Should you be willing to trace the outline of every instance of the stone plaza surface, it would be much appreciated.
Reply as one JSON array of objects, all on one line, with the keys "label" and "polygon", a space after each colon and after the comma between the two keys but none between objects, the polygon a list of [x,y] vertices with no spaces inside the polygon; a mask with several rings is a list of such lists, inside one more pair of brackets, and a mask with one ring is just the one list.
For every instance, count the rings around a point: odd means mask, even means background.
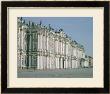
[{"label": "stone plaza surface", "polygon": [[93,76],[93,68],[78,68],[74,69],[63,69],[49,70],[40,70],[28,69],[18,70],[18,78],[92,78]]}]

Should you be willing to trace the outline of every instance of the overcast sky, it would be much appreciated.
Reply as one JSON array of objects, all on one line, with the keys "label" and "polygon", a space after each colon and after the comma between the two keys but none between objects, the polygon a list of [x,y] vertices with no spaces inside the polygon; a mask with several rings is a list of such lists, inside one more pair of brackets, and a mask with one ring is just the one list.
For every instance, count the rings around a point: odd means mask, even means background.
[{"label": "overcast sky", "polygon": [[79,43],[83,45],[85,49],[85,53],[88,55],[93,57],[93,18],[91,17],[23,17],[24,20],[25,18],[26,23],[29,21],[33,22],[37,24],[41,22],[39,21],[42,21],[42,24],[48,26],[50,24],[52,28],[57,29],[58,29],[62,28],[66,34],[70,36],[73,40],[75,40]]}]

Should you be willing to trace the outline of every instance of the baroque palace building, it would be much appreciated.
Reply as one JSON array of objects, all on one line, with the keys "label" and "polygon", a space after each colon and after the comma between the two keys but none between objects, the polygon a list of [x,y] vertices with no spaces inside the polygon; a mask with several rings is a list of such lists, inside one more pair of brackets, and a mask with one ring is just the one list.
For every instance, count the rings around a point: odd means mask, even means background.
[{"label": "baroque palace building", "polygon": [[48,27],[44,26],[43,26],[41,22],[39,24],[35,24],[32,22],[28,22],[30,23],[26,24],[25,20],[24,20],[20,17],[18,17],[17,22],[17,62],[18,68],[25,68],[46,69],[61,69],[74,68],[78,68],[86,66],[89,67],[90,64],[89,63],[85,57],[85,50],[83,46],[83,45],[78,44],[77,42],[72,40],[68,35],[64,33],[63,29],[61,29],[58,31],[54,30],[50,25]]}]

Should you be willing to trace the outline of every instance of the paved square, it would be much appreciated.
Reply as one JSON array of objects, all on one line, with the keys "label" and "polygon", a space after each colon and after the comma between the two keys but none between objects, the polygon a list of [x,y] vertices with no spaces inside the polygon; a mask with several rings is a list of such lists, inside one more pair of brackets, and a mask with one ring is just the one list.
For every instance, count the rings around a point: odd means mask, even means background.
[{"label": "paved square", "polygon": [[40,70],[28,69],[18,70],[18,78],[92,78],[93,76],[93,68],[78,68],[74,69],[61,69],[47,70]]}]

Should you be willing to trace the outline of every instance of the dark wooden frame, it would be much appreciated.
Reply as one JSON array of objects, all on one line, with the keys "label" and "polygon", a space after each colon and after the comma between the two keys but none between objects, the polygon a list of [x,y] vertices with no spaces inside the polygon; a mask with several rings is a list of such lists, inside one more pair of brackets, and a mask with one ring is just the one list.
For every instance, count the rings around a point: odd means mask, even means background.
[{"label": "dark wooden frame", "polygon": [[[84,1],[2,1],[2,8],[1,25],[1,40],[2,38],[1,45],[1,63],[1,92],[4,93],[108,93],[109,91],[109,2],[107,1],[88,1],[90,2]],[[8,88],[7,85],[7,15],[7,8],[9,7],[103,7],[104,9],[104,88]]]}]

